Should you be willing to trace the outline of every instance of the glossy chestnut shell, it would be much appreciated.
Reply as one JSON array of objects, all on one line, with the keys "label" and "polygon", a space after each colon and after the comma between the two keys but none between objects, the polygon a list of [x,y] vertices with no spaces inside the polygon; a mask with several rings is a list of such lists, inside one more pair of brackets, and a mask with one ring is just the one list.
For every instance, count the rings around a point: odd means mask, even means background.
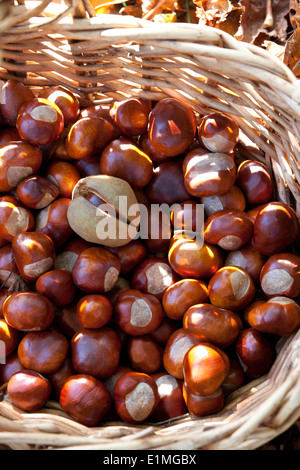
[{"label": "glossy chestnut shell", "polygon": [[47,379],[35,371],[27,370],[23,370],[13,374],[9,380],[7,387],[7,392],[12,403],[21,409],[27,411],[35,411],[42,408],[50,397],[52,387],[48,379]]},{"label": "glossy chestnut shell", "polygon": [[233,150],[237,143],[239,135],[239,126],[233,118],[226,114],[218,112],[214,112],[202,117],[199,124],[198,131],[198,139],[206,148],[213,152],[230,152]]},{"label": "glossy chestnut shell", "polygon": [[275,358],[275,350],[273,345],[266,334],[260,332],[253,328],[247,328],[242,330],[236,342],[236,349],[237,355],[246,376],[252,378],[257,378],[261,376],[269,370]]},{"label": "glossy chestnut shell", "polygon": [[17,128],[21,138],[30,143],[39,146],[49,144],[59,137],[64,127],[64,117],[59,107],[47,100],[42,98],[33,98],[32,100],[24,103],[20,109],[19,112],[16,123]]},{"label": "glossy chestnut shell", "polygon": [[56,372],[62,365],[67,356],[69,349],[69,342],[66,336],[59,331],[55,326],[52,326],[47,329],[40,331],[32,331],[28,333],[23,337],[18,346],[18,358],[25,368],[33,370],[42,374],[46,374]]},{"label": "glossy chestnut shell", "polygon": [[149,418],[154,411],[159,401],[159,397],[156,383],[152,377],[147,374],[139,372],[128,372],[119,377],[115,385],[114,392],[114,402],[117,413],[123,421],[134,424],[142,422]]},{"label": "glossy chestnut shell", "polygon": [[54,306],[50,300],[46,297],[37,292],[16,292],[6,299],[3,305],[3,315],[7,323],[14,328],[21,331],[39,331],[48,328],[53,322],[55,314],[54,310]]},{"label": "glossy chestnut shell", "polygon": [[166,289],[162,299],[162,304],[165,314],[170,318],[176,320],[182,319],[186,311],[193,305],[208,302],[208,291],[206,283],[197,279],[190,279],[186,278],[178,281]]},{"label": "glossy chestnut shell", "polygon": [[60,404],[62,408],[67,414],[80,423],[86,426],[95,426],[103,419],[110,409],[112,404],[112,400],[108,391],[101,381],[88,374],[77,374],[69,377],[64,384],[60,393]]},{"label": "glossy chestnut shell", "polygon": [[259,211],[255,219],[253,233],[252,243],[255,248],[264,255],[269,256],[279,253],[287,249],[291,244],[297,240],[300,232],[298,219],[294,210],[286,204],[278,202],[269,202]]},{"label": "glossy chestnut shell", "polygon": [[212,343],[221,348],[226,348],[233,344],[242,329],[242,323],[239,315],[229,310],[223,309],[207,303],[192,305],[185,313],[183,319],[183,327],[190,332],[199,338],[199,341]]},{"label": "glossy chestnut shell", "polygon": [[74,335],[71,341],[72,360],[74,369],[80,374],[89,374],[100,380],[105,379],[114,373],[119,363],[121,347],[121,342],[119,337],[115,331],[109,326],[104,326],[101,328],[93,329],[87,328],[83,328]]},{"label": "glossy chestnut shell", "polygon": [[229,359],[226,353],[216,346],[212,344],[202,342],[192,347],[186,354],[184,358],[183,364],[184,380],[191,393],[202,396],[207,396],[213,394],[221,385],[229,373],[230,365]]},{"label": "glossy chestnut shell", "polygon": [[265,262],[261,269],[259,278],[261,287],[264,293],[267,297],[280,296],[285,296],[293,298],[297,298],[300,293],[300,256],[292,253],[284,252],[286,253],[281,253],[270,256]]},{"label": "glossy chestnut shell", "polygon": [[212,304],[218,307],[228,309],[234,312],[241,310],[247,306],[254,298],[256,291],[254,283],[249,273],[244,269],[234,266],[224,266],[215,273],[209,281],[208,286],[208,293],[210,301]]},{"label": "glossy chestnut shell", "polygon": [[258,161],[246,160],[238,166],[236,182],[237,184],[243,192],[249,205],[259,205],[271,201],[273,197],[273,183],[269,171],[265,165]]},{"label": "glossy chestnut shell", "polygon": [[171,157],[178,155],[185,151],[193,142],[196,132],[196,117],[193,109],[180,101],[173,98],[165,98],[157,102],[150,114],[149,119],[149,135],[150,141],[154,149],[161,154]]}]

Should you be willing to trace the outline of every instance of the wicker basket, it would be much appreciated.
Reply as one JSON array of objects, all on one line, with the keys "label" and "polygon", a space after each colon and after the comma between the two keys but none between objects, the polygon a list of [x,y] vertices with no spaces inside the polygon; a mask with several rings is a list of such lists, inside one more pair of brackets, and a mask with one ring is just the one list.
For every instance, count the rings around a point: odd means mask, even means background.
[{"label": "wicker basket", "polygon": [[[276,182],[277,199],[294,207],[299,217],[300,212],[300,82],[286,66],[262,49],[236,40],[223,31],[193,24],[167,24],[163,26],[129,16],[103,15],[97,16],[88,1],[74,1],[68,5],[51,4],[51,0],[16,5],[3,1],[0,6],[0,44],[1,56],[0,79],[16,78],[31,86],[62,85],[77,94],[88,103],[122,98],[132,95],[155,100],[168,96],[176,97],[192,106],[200,115],[215,110],[224,111],[235,116],[242,130],[244,142],[252,142],[253,154],[245,156],[259,160],[267,165]],[[106,421],[96,428],[88,428],[70,419],[55,402],[50,401],[45,408],[36,413],[22,412],[11,404],[5,394],[0,404],[0,444],[12,449],[28,450],[41,449],[71,449],[126,450],[183,449],[244,450],[255,449],[268,442],[292,426],[300,416],[300,332],[279,341],[277,359],[267,375],[249,383],[229,396],[222,411],[207,418],[198,418],[188,415],[162,423],[146,423],[136,426],[114,421]],[[247,147],[240,143],[242,155]]]}]

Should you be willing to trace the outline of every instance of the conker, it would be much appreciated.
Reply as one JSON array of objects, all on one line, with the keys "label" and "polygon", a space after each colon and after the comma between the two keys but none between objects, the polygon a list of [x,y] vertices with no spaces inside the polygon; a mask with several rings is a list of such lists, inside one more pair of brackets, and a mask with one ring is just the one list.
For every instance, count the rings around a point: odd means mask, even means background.
[{"label": "conker", "polygon": [[230,365],[229,359],[226,353],[216,346],[205,342],[197,344],[190,349],[186,354],[183,361],[183,366],[184,380],[189,391],[194,394],[202,396],[208,396],[214,393],[221,385],[229,373]]},{"label": "conker", "polygon": [[115,255],[111,253],[105,248],[97,246],[85,249],[79,255],[72,270],[72,277],[76,286],[87,293],[104,293],[112,289],[117,281],[121,268],[121,264],[119,260]]},{"label": "conker", "polygon": [[146,258],[147,254],[147,250],[145,246],[141,240],[138,239],[129,241],[126,245],[114,247],[108,247],[109,251],[111,252],[119,258],[121,265],[121,269],[120,274],[125,275],[132,271],[136,267]]},{"label": "conker", "polygon": [[209,216],[214,213],[221,210],[237,210],[244,213],[246,206],[246,200],[245,196],[239,187],[234,184],[226,193],[222,194],[208,196],[200,198],[200,202],[204,205],[204,210],[207,216]]},{"label": "conker", "polygon": [[197,279],[190,279],[186,278],[180,280],[168,287],[164,293],[162,300],[162,304],[165,314],[170,318],[176,320],[182,319],[186,311],[193,305],[208,302],[208,289],[206,283]]},{"label": "conker", "polygon": [[65,161],[53,161],[47,166],[46,171],[46,178],[57,186],[59,194],[63,198],[72,198],[72,193],[75,186],[80,178],[80,173],[74,165],[69,162]]},{"label": "conker", "polygon": [[65,335],[60,332],[56,327],[52,326],[47,329],[40,331],[32,331],[26,334],[21,340],[18,346],[18,358],[25,368],[33,370],[42,374],[52,373],[58,370],[62,365],[67,356],[69,349],[69,342]]},{"label": "conker", "polygon": [[286,204],[278,202],[269,202],[259,211],[255,219],[253,231],[252,243],[255,248],[264,255],[269,256],[282,252],[288,248],[292,243],[296,241],[299,236],[299,224],[297,216],[294,210]]},{"label": "conker", "polygon": [[150,141],[154,149],[161,154],[170,157],[176,156],[187,150],[192,143],[196,133],[196,117],[193,109],[175,98],[165,98],[156,103],[149,116],[149,129],[148,129]]},{"label": "conker", "polygon": [[209,395],[203,396],[196,394],[192,393],[187,386],[186,381],[183,384],[183,396],[188,410],[192,415],[204,417],[203,416],[211,415],[216,413],[222,409],[224,405],[224,392],[220,386],[216,391]]},{"label": "conker", "polygon": [[31,210],[24,206],[17,200],[15,200],[6,196],[2,196],[0,199],[0,236],[8,243],[12,241],[15,235],[22,232],[29,232],[34,230],[35,222],[33,214]]},{"label": "conker", "polygon": [[134,336],[149,334],[159,327],[163,319],[164,313],[160,302],[154,295],[145,293],[135,289],[126,289],[120,292],[114,304],[114,320],[119,327],[127,334]]},{"label": "conker", "polygon": [[100,173],[120,178],[128,182],[133,188],[144,188],[150,181],[153,174],[153,164],[150,158],[143,151],[139,149],[131,139],[122,135],[108,144],[102,152],[100,159]]},{"label": "conker", "polygon": [[229,251],[225,259],[224,264],[226,266],[236,266],[241,268],[247,271],[251,276],[253,280],[256,285],[259,283],[261,270],[267,260],[267,257],[263,255],[257,250],[253,246],[250,242],[243,246],[237,250]]},{"label": "conker", "polygon": [[230,155],[223,153],[212,153],[201,149],[194,149],[186,155],[183,162],[184,184],[189,194],[196,197],[203,197],[214,196],[228,192],[231,189],[235,182],[236,172],[236,166]]},{"label": "conker", "polygon": [[114,402],[117,413],[123,421],[133,424],[142,423],[151,416],[159,402],[159,396],[156,383],[152,377],[147,374],[133,371],[123,374],[116,382],[114,390]]},{"label": "conker", "polygon": [[294,300],[287,297],[277,296],[270,299],[265,302],[261,302],[251,308],[247,314],[247,321],[251,327],[261,332],[281,336],[287,336],[297,331],[300,325],[300,307]]},{"label": "conker", "polygon": [[[136,237],[140,221],[138,201],[132,187],[124,180],[116,177],[105,175],[96,175],[83,178],[78,181],[73,190],[71,201],[67,211],[67,218],[71,228],[75,233],[88,242],[113,247],[125,245],[130,241]],[[134,214],[129,215],[130,209]]]},{"label": "conker", "polygon": [[213,275],[208,284],[208,293],[211,304],[215,306],[233,311],[239,311],[246,307],[254,298],[256,291],[254,283],[249,273],[243,269],[235,266],[224,266]]},{"label": "conker", "polygon": [[1,345],[3,346],[4,344],[5,350],[1,349],[1,362],[2,360],[2,363],[6,356],[8,356],[15,351],[18,347],[19,342],[21,337],[19,331],[12,327],[6,322],[4,318],[0,319],[0,337]]},{"label": "conker", "polygon": [[54,306],[50,300],[46,297],[37,292],[15,292],[5,300],[3,307],[3,315],[7,323],[14,328],[21,331],[38,331],[46,329],[52,324],[55,315]]},{"label": "conker", "polygon": [[78,322],[85,328],[100,328],[106,325],[111,320],[113,312],[113,304],[108,298],[103,295],[97,294],[92,294],[81,297],[77,304],[76,310]]},{"label": "conker", "polygon": [[273,197],[273,183],[269,172],[267,168],[263,163],[257,161],[247,160],[240,164],[237,170],[236,184],[240,187],[244,194],[249,205],[259,205],[271,201]]},{"label": "conker", "polygon": [[3,385],[7,383],[12,375],[17,372],[24,370],[25,368],[21,363],[18,358],[17,352],[15,350],[14,352],[8,355],[5,359],[5,363],[1,364],[0,365],[0,384]]},{"label": "conker", "polygon": [[8,382],[7,389],[7,393],[12,403],[19,408],[26,411],[35,411],[42,408],[50,397],[52,387],[48,379],[36,372],[31,370],[22,370],[12,375]]},{"label": "conker", "polygon": [[158,404],[153,414],[154,418],[158,421],[163,421],[183,415],[187,412],[187,408],[184,399],[182,390],[183,382],[182,380],[177,379],[171,375],[165,372],[158,372],[151,375],[151,376],[155,381],[158,388],[158,392],[160,399]]},{"label": "conker", "polygon": [[42,233],[50,237],[53,242],[56,249],[61,247],[68,242],[71,237],[74,233],[72,228],[69,223],[68,216],[67,216],[70,203],[71,203],[71,199],[67,198],[59,197],[44,208],[38,211],[36,218],[36,222],[35,231]]},{"label": "conker", "polygon": [[91,247],[92,245],[88,242],[79,237],[75,236],[69,240],[57,254],[55,258],[54,265],[54,269],[66,269],[71,272],[78,257],[81,252],[86,249]]},{"label": "conker", "polygon": [[52,268],[55,256],[55,249],[52,240],[45,234],[37,232],[27,232],[25,233],[20,233],[14,237],[12,244],[12,248],[15,258],[16,264],[21,275],[26,282],[33,282],[41,275]]},{"label": "conker", "polygon": [[300,256],[292,253],[285,252],[273,255],[266,260],[261,269],[259,278],[261,287],[264,293],[267,297],[280,296],[285,296],[293,298],[297,298],[300,293]]},{"label": "conker", "polygon": [[171,335],[164,349],[163,358],[163,364],[166,371],[171,375],[179,379],[183,379],[183,362],[185,355],[194,345],[199,343],[199,338],[183,328],[179,328]]},{"label": "conker", "polygon": [[71,341],[72,360],[74,369],[80,374],[89,374],[100,380],[105,379],[114,373],[119,363],[121,347],[121,342],[119,337],[115,331],[109,326],[104,326],[101,328],[83,328],[74,335]]},{"label": "conker", "polygon": [[227,376],[220,386],[223,391],[226,398],[229,394],[243,386],[245,384],[246,380],[245,374],[243,369],[240,363],[237,358],[230,358],[230,367],[229,372]]},{"label": "conker", "polygon": [[227,209],[215,212],[206,219],[204,226],[204,241],[209,244],[217,245],[221,248],[229,251],[236,250],[240,248],[250,241],[253,231],[253,224],[244,212],[233,210],[225,210]]},{"label": "conker", "polygon": [[41,166],[42,162],[42,155],[40,151],[36,146],[26,142],[11,142],[0,147],[0,166],[1,170],[0,179],[0,192],[8,192],[17,187],[20,182],[27,177],[37,173]]},{"label": "conker", "polygon": [[160,301],[166,289],[179,279],[177,275],[170,265],[167,259],[156,257],[149,257],[143,261],[134,269],[131,280],[131,287],[145,293],[155,295]]},{"label": "conker", "polygon": [[79,102],[77,98],[74,94],[60,86],[52,86],[43,89],[39,94],[39,98],[43,98],[58,106],[62,113],[64,118],[64,125],[66,126],[75,122],[78,117],[80,110],[80,106]]},{"label": "conker", "polygon": [[170,246],[168,254],[168,259],[171,267],[177,274],[184,278],[194,278],[208,280],[219,269],[223,266],[224,255],[220,247],[192,239],[186,238],[179,238],[174,240],[174,241]]},{"label": "conker", "polygon": [[237,143],[239,135],[239,126],[233,118],[223,113],[215,112],[202,117],[199,124],[198,131],[198,136],[199,142],[203,144],[207,149],[213,152],[222,152],[227,153],[233,150]]},{"label": "conker", "polygon": [[112,138],[113,134],[113,127],[111,123],[102,117],[87,117],[76,120],[72,125],[66,139],[65,146],[67,154],[73,159],[85,159],[93,156],[102,151]]},{"label": "conker", "polygon": [[266,335],[266,334],[259,331],[253,328],[247,328],[242,330],[236,341],[236,351],[238,358],[246,376],[253,379],[261,376],[268,372],[275,359],[275,349],[272,343]]},{"label": "conker", "polygon": [[165,203],[170,205],[183,202],[190,199],[191,195],[186,188],[184,184],[184,176],[181,161],[175,160],[160,163],[154,170],[152,178],[149,183],[145,188],[145,194],[151,203],[156,204],[161,204]]},{"label": "conker", "polygon": [[133,336],[129,338],[127,346],[127,352],[129,363],[133,370],[144,373],[148,374],[152,374],[158,371],[162,368],[163,362],[163,347],[159,344],[149,335],[142,335],[138,336]]},{"label": "conker", "polygon": [[62,388],[67,379],[71,376],[75,374],[75,372],[72,363],[72,359],[70,354],[68,354],[61,367],[56,371],[46,375],[49,380],[52,386],[52,394],[51,394],[59,403],[60,393]]},{"label": "conker", "polygon": [[220,308],[208,303],[192,305],[185,313],[183,319],[183,327],[194,335],[198,337],[199,341],[211,343],[221,348],[226,348],[233,344],[242,329],[242,323],[239,315],[229,310]]},{"label": "conker", "polygon": [[90,427],[99,424],[111,408],[112,402],[111,396],[105,386],[98,380],[94,377],[88,374],[75,374],[68,378],[61,389],[59,402],[62,408],[67,414],[80,423]]},{"label": "conker", "polygon": [[33,99],[24,103],[20,109],[19,112],[16,123],[17,129],[22,139],[34,145],[40,146],[45,145],[57,139],[60,135],[64,127],[64,117],[59,107],[55,104],[43,98],[33,98]]},{"label": "conker", "polygon": [[122,101],[115,101],[110,109],[110,115],[114,120],[116,124],[124,135],[134,137],[132,136],[137,136],[146,132],[148,127],[148,121],[149,115],[151,111],[151,105],[148,101],[138,98],[129,98]]},{"label": "conker", "polygon": [[48,179],[40,175],[30,176],[31,177],[26,178],[19,183],[16,189],[16,193],[20,201],[27,207],[31,209],[41,209],[47,206],[56,199],[59,195],[59,190],[57,186],[52,182]]},{"label": "conker", "polygon": [[73,282],[72,275],[68,270],[64,269],[53,269],[43,274],[37,279],[36,284],[36,291],[50,299],[53,304],[58,307],[67,305],[71,303],[74,299],[76,294],[76,287]]},{"label": "conker", "polygon": [[17,285],[20,280],[20,274],[15,261],[15,258],[11,243],[0,248],[0,280],[3,287],[8,288],[12,288]]},{"label": "conker", "polygon": [[13,79],[8,79],[5,83],[1,82],[0,101],[0,111],[7,124],[11,126],[15,126],[19,112],[21,107],[25,102],[30,101],[35,97],[34,94],[30,88],[21,82]]}]

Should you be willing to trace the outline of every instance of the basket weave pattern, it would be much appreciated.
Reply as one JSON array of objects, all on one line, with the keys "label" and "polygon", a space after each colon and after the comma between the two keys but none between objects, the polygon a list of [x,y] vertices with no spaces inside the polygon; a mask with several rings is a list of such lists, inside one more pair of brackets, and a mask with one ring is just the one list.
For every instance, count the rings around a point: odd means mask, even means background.
[{"label": "basket weave pattern", "polygon": [[[0,14],[0,79],[17,78],[27,85],[38,87],[58,84],[95,103],[108,98],[117,99],[132,96],[155,100],[169,96],[181,99],[201,115],[216,110],[234,115],[246,139],[253,143],[254,158],[266,164],[276,184],[277,199],[292,206],[300,217],[300,82],[286,66],[262,49],[236,40],[221,30],[190,24],[167,24],[163,26],[132,17],[109,15],[96,15],[88,2],[73,2],[63,8],[47,0],[27,8],[23,5],[12,6],[9,2],[3,2]],[[220,413],[206,418],[197,418],[189,415],[162,423],[145,423],[136,427],[114,421],[107,421],[97,428],[87,428],[67,417],[56,403],[50,402],[39,413],[25,413],[14,407],[5,396],[0,405],[0,443],[16,449],[52,448],[71,449],[255,449],[288,429],[300,416],[300,332],[278,343],[278,357],[267,375],[246,385],[229,396],[226,405]]]}]

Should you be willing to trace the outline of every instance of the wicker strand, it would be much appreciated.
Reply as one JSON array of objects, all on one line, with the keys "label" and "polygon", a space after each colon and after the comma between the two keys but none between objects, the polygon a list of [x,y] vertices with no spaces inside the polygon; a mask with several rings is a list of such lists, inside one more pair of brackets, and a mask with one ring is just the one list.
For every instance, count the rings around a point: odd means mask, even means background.
[{"label": "wicker strand", "polygon": [[4,19],[0,25],[0,33],[4,32],[10,28],[20,23],[22,23],[26,21],[32,17],[33,15],[37,15],[43,11],[46,7],[46,6],[50,4],[52,0],[42,0],[42,2],[32,10],[28,10],[28,11],[20,15],[9,15]]}]

